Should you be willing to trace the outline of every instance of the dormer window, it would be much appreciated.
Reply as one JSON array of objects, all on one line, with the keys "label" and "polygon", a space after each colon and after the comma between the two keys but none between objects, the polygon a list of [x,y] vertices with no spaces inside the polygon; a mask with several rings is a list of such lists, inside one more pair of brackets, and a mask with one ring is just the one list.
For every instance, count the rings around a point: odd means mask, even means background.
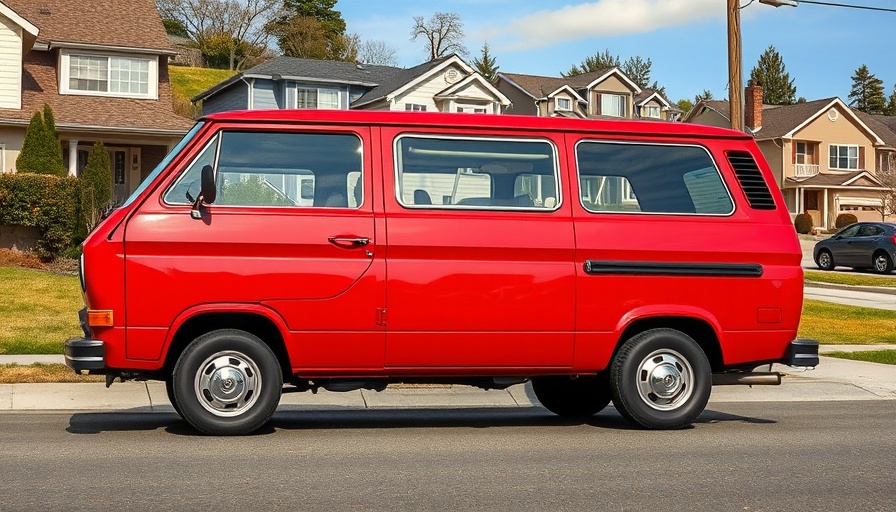
[{"label": "dormer window", "polygon": [[150,99],[158,99],[157,57],[125,56],[79,52],[63,52],[61,56],[60,77],[60,94],[90,95]]},{"label": "dormer window", "polygon": [[567,111],[572,110],[571,99],[559,97],[555,99],[555,110],[562,110]]},{"label": "dormer window", "polygon": [[605,116],[624,117],[626,116],[626,100],[625,96],[616,94],[600,93],[600,114]]}]

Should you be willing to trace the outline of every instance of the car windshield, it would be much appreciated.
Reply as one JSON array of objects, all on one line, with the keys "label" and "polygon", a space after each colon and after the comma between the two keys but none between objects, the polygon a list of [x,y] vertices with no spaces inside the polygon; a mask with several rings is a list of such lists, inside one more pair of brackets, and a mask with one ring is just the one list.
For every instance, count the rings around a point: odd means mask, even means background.
[{"label": "car windshield", "polygon": [[193,127],[156,167],[141,183],[120,207],[127,207],[139,196],[143,193],[150,184],[152,184],[173,159],[186,145],[195,135],[199,130],[203,126],[204,122],[198,122]]}]

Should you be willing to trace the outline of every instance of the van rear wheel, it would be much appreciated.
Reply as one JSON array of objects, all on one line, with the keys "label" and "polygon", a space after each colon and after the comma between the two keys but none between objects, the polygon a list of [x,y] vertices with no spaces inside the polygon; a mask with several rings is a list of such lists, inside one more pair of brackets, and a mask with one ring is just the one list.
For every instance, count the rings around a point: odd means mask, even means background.
[{"label": "van rear wheel", "polygon": [[199,431],[214,435],[243,435],[255,431],[267,422],[277,407],[282,392],[283,378],[279,362],[272,350],[257,337],[247,332],[231,329],[222,329],[202,335],[189,344],[177,361],[173,374],[173,396],[183,418]]},{"label": "van rear wheel", "polygon": [[609,403],[611,399],[610,387],[606,380],[597,376],[582,376],[575,378],[568,376],[545,376],[532,378],[533,390],[540,403],[547,409],[555,414],[565,417],[583,418],[591,416],[603,410]]},{"label": "van rear wheel", "polygon": [[632,337],[624,343],[611,363],[610,376],[613,403],[622,415],[630,421],[648,429],[676,429],[688,426],[704,411],[711,392],[711,369],[708,359],[700,346],[689,336],[680,331],[666,328],[659,328],[646,331]]}]

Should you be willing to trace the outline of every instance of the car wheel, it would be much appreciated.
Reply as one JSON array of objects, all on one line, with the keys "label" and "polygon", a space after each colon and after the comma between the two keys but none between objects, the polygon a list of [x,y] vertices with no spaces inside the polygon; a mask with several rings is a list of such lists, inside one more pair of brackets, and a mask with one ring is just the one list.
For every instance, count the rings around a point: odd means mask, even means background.
[{"label": "car wheel", "polygon": [[873,263],[873,267],[876,272],[882,274],[886,274],[890,273],[893,269],[893,261],[887,253],[883,252],[879,252],[874,255]]},{"label": "car wheel", "polygon": [[816,257],[816,263],[818,267],[822,270],[829,271],[834,269],[835,265],[832,254],[827,250],[820,250]]},{"label": "car wheel", "polygon": [[544,407],[555,414],[564,417],[585,418],[593,415],[604,409],[609,403],[611,399],[611,393],[608,382],[603,378],[596,376],[582,376],[574,379],[568,376],[544,376],[532,378],[532,387],[537,398]]},{"label": "car wheel", "polygon": [[176,399],[174,395],[174,383],[173,374],[165,378],[166,390],[169,401],[179,416],[183,417],[180,408],[177,403]]},{"label": "car wheel", "polygon": [[678,429],[690,425],[704,410],[711,392],[711,369],[708,359],[700,346],[689,336],[677,330],[665,328],[658,328],[643,332],[627,340],[618,351],[611,364],[610,379],[613,404],[626,419],[643,427],[651,429]]},{"label": "car wheel", "polygon": [[173,402],[179,406],[182,417],[200,432],[215,435],[243,435],[255,431],[267,422],[277,407],[282,392],[283,378],[279,362],[271,349],[254,335],[240,330],[226,329],[211,332],[197,338],[187,346],[176,363],[173,374]]}]

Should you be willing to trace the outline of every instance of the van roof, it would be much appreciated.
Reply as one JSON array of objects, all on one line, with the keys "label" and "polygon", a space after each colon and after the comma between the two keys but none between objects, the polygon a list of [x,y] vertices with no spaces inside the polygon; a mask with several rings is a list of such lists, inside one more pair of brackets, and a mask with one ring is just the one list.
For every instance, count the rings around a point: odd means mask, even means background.
[{"label": "van roof", "polygon": [[512,130],[517,129],[559,131],[582,131],[611,133],[686,136],[713,138],[728,138],[753,139],[748,134],[728,129],[688,123],[638,120],[578,119],[558,117],[544,117],[521,115],[502,115],[389,111],[288,109],[234,111],[211,114],[202,118],[216,122],[282,122],[422,126],[441,126],[455,128],[473,128],[482,127]]}]

